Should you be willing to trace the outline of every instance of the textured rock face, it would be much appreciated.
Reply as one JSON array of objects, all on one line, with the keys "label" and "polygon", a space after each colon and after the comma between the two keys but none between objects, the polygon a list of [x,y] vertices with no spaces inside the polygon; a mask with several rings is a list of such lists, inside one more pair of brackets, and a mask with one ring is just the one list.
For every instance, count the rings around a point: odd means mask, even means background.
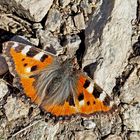
[{"label": "textured rock face", "polygon": [[[38,106],[33,105],[23,94],[19,94],[19,90],[12,85],[13,78],[8,71],[8,68],[3,57],[0,57],[0,135],[0,139],[16,139],[53,140],[72,139],[81,140],[99,140],[103,139],[108,140],[122,140],[126,139],[135,140],[140,140],[140,58],[140,36],[138,40],[140,33],[140,25],[135,21],[140,21],[140,0],[97,0],[43,0],[8,0],[10,1],[0,0],[0,46],[7,40],[11,40],[31,45],[33,44],[44,50],[57,55],[64,55],[65,58],[76,56],[79,62],[80,66],[83,66],[85,71],[92,77],[103,90],[109,94],[113,91],[116,91],[115,98],[118,102],[118,112],[112,112],[95,114],[91,117],[83,117],[75,115],[71,121],[61,121],[58,123],[54,121],[55,117],[43,113]],[[2,8],[6,6],[12,11],[16,12],[18,16],[6,9]],[[1,47],[0,48],[0,53],[2,52]]]},{"label": "textured rock face", "polygon": [[104,0],[100,3],[101,5],[99,9],[97,8],[95,13],[87,25],[87,27],[85,31],[86,35],[86,41],[85,39],[86,47],[87,51],[85,56],[84,59],[85,60],[84,65],[98,61],[99,58],[102,58],[102,63],[99,64],[95,72],[94,76],[95,80],[103,89],[109,93],[111,93],[113,86],[114,88],[115,82],[115,78],[119,76],[122,72],[126,64],[129,53],[131,50],[131,38],[132,32],[131,21],[136,18],[136,8],[137,0],[133,0],[127,1],[128,0],[120,1],[122,0],[110,1],[108,0],[104,1]]},{"label": "textured rock face", "polygon": [[123,112],[123,116],[124,126],[125,124],[128,128],[129,129],[132,131],[140,131],[140,104],[135,104],[137,105],[132,105],[126,106],[128,105],[124,106],[125,110]]},{"label": "textured rock face", "polygon": [[8,87],[6,83],[6,82],[1,79],[0,80],[0,100],[2,100],[4,96],[8,93]]},{"label": "textured rock face", "polygon": [[40,1],[36,0],[11,0],[7,1],[5,0],[1,0],[0,3],[1,4],[5,5],[10,9],[8,10],[13,10],[15,12],[19,15],[21,15],[25,18],[28,18],[29,20],[38,22],[42,20],[47,13],[51,6],[53,2],[53,0],[38,0]]},{"label": "textured rock face", "polygon": [[12,120],[16,120],[16,119],[24,116],[28,116],[27,115],[29,111],[29,109],[27,105],[26,105],[21,101],[16,100],[16,98],[9,97],[7,101],[7,104],[4,106],[6,115],[8,120],[11,121]]}]

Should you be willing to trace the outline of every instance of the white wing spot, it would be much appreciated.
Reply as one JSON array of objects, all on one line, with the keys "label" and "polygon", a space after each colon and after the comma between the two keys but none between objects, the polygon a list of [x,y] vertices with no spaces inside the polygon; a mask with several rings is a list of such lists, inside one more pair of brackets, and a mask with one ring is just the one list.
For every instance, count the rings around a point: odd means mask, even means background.
[{"label": "white wing spot", "polygon": [[85,102],[83,101],[85,100],[83,100],[78,103],[80,104],[78,105],[83,106]]},{"label": "white wing spot", "polygon": [[44,52],[41,52],[37,54],[34,56],[34,59],[38,60],[42,59],[41,58],[44,54]]},{"label": "white wing spot", "polygon": [[102,101],[104,101],[105,97],[106,97],[106,93],[104,92],[103,91],[100,95],[99,99]]},{"label": "white wing spot", "polygon": [[27,73],[30,73],[31,71],[31,67],[27,67],[26,70]]},{"label": "white wing spot", "polygon": [[21,53],[25,55],[26,55],[29,50],[30,50],[31,46],[27,45],[28,46],[25,46]]},{"label": "white wing spot", "polygon": [[87,87],[89,88],[86,88],[87,91],[92,94],[94,89],[94,86],[91,82],[89,86]]}]

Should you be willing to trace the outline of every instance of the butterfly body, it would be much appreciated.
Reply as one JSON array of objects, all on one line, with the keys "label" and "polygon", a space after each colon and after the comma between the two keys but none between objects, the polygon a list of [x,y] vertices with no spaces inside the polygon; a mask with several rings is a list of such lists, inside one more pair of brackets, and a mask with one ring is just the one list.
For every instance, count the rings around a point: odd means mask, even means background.
[{"label": "butterfly body", "polygon": [[5,43],[4,42],[4,47],[3,52],[8,63],[10,72],[14,75],[17,83],[20,83],[22,89],[25,95],[31,99],[31,101],[41,107],[45,112],[49,112],[53,115],[58,117],[61,116],[70,116],[78,114],[85,116],[89,116],[99,112],[108,112],[113,110],[114,104],[110,97],[95,83],[83,72],[81,71],[76,63],[74,58],[64,60],[64,61],[60,58],[50,53],[43,51],[32,46],[27,45],[16,42],[10,41]]}]

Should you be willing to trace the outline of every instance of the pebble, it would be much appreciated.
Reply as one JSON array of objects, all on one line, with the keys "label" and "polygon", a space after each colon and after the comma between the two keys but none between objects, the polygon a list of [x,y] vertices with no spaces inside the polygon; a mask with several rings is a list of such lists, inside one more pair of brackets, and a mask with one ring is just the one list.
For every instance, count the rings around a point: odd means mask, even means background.
[{"label": "pebble", "polygon": [[26,117],[28,114],[29,110],[29,106],[23,103],[22,101],[12,97],[13,96],[9,96],[7,99],[7,103],[4,105],[5,113],[7,117],[8,121],[15,120],[21,117]]},{"label": "pebble", "polygon": [[51,9],[48,14],[47,20],[45,24],[45,28],[48,30],[53,32],[57,30],[58,28],[60,31],[61,19],[61,12],[60,14],[59,10],[55,9]]},{"label": "pebble", "polygon": [[80,13],[75,16],[74,15],[74,20],[75,26],[78,28],[76,29],[83,30],[84,30],[86,26],[85,23],[83,13]]},{"label": "pebble", "polygon": [[4,57],[0,54],[0,75],[1,75],[5,74],[8,70],[8,66]]},{"label": "pebble", "polygon": [[2,100],[4,96],[8,93],[8,87],[6,82],[2,79],[0,79],[0,100]]}]

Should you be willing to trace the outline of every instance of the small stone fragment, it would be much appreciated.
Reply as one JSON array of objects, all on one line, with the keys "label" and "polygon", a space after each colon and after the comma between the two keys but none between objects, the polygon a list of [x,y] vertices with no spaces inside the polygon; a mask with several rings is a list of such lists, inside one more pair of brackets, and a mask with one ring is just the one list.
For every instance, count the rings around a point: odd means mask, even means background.
[{"label": "small stone fragment", "polygon": [[71,16],[69,16],[66,21],[64,31],[64,35],[68,34],[73,33],[74,28],[76,31],[73,20]]},{"label": "small stone fragment", "polygon": [[76,27],[80,30],[86,29],[85,28],[85,23],[83,13],[79,13],[81,14],[76,14],[78,15],[74,16],[74,22]]},{"label": "small stone fragment", "polygon": [[80,7],[82,8],[84,12],[84,16],[86,16],[87,18],[88,14],[91,14],[92,10],[92,8],[89,3],[89,0],[82,0],[80,3]]},{"label": "small stone fragment", "polygon": [[140,131],[140,103],[137,104],[133,105],[132,105],[127,106],[127,108],[125,107],[126,108],[123,112],[122,111],[123,115],[122,118],[123,116],[123,121],[124,125],[125,125],[132,131]]},{"label": "small stone fragment", "polygon": [[140,140],[140,132],[131,132],[129,136],[129,140]]},{"label": "small stone fragment", "polygon": [[30,38],[30,42],[36,46],[40,45],[39,44],[39,39],[37,38]]},{"label": "small stone fragment", "polygon": [[74,55],[78,49],[81,42],[80,37],[77,35],[71,35],[73,36],[68,35],[67,37],[66,35],[66,39],[63,46],[67,48],[67,51],[68,55],[74,56]]},{"label": "small stone fragment", "polygon": [[57,27],[59,30],[61,23],[61,12],[60,14],[59,10],[55,9],[51,9],[49,12],[46,23],[45,24],[45,28],[48,30],[53,32],[56,31]]},{"label": "small stone fragment", "polygon": [[42,20],[47,13],[53,3],[53,0],[41,0],[37,1],[31,0],[24,0],[20,1],[18,0],[14,0],[9,3],[9,1],[1,0],[0,3],[0,5],[7,5],[7,7],[8,9],[13,11],[17,13],[19,15],[25,18],[27,18],[32,21],[39,22]]},{"label": "small stone fragment", "polygon": [[84,127],[87,129],[93,129],[97,126],[96,125],[93,121],[87,120],[86,119],[83,123]]},{"label": "small stone fragment", "polygon": [[63,49],[59,42],[57,37],[52,34],[52,33],[47,30],[38,30],[37,37],[38,37],[40,42],[43,47],[43,49],[50,52],[54,54],[58,54],[64,51],[63,50]]},{"label": "small stone fragment", "polygon": [[0,100],[4,98],[3,97],[8,93],[8,87],[5,81],[1,79],[0,80]]},{"label": "small stone fragment", "polygon": [[60,6],[64,7],[68,5],[71,1],[72,0],[59,0],[59,2]]},{"label": "small stone fragment", "polygon": [[121,93],[120,98],[121,102],[130,104],[131,103],[140,102],[140,93],[139,95],[140,87],[140,81],[138,75],[137,77],[137,73],[138,69],[136,67],[133,72],[131,74],[127,80],[127,81],[124,85],[121,90]]},{"label": "small stone fragment", "polygon": [[22,101],[12,97],[13,96],[11,96],[7,98],[7,103],[4,105],[5,113],[7,117],[8,121],[15,120],[21,117],[26,117],[28,114],[29,110],[29,106],[23,103]]},{"label": "small stone fragment", "polygon": [[5,59],[1,54],[0,56],[0,75],[1,75],[5,74],[8,70],[8,66]]},{"label": "small stone fragment", "polygon": [[119,136],[115,135],[110,135],[104,140],[121,140],[123,139]]},{"label": "small stone fragment", "polygon": [[87,131],[83,130],[85,131],[76,132],[75,137],[77,140],[100,140],[100,135],[99,137],[98,133],[90,131]]}]

